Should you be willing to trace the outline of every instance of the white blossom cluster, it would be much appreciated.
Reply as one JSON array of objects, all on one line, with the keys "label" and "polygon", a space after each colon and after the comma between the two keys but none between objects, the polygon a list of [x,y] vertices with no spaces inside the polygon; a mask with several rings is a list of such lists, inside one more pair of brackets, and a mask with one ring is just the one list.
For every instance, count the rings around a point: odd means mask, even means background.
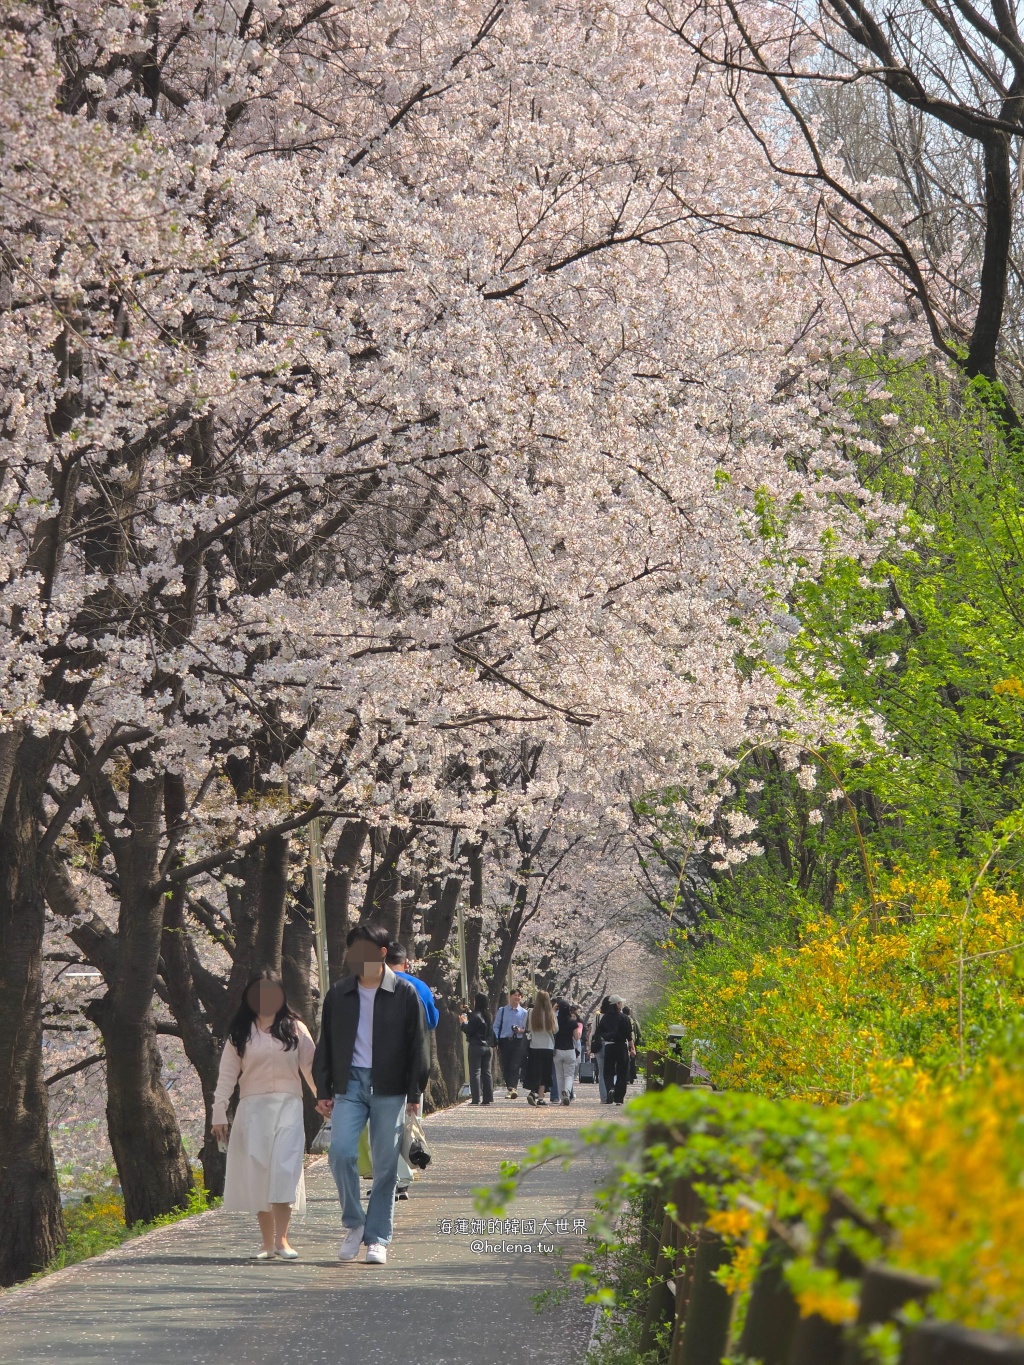
[{"label": "white blossom cluster", "polygon": [[[25,0],[11,4],[0,50],[0,291],[0,507],[0,756],[28,730],[54,737],[43,824],[93,906],[117,882],[114,849],[138,837],[123,796],[126,770],[180,778],[183,811],[162,833],[161,869],[218,858],[318,802],[332,815],[496,832],[560,819],[564,833],[626,828],[630,796],[669,780],[707,806],[729,755],[779,726],[778,685],[769,670],[793,625],[784,608],[793,582],[838,552],[869,562],[898,525],[898,513],[860,486],[844,451],[858,434],[829,416],[839,357],[904,325],[903,306],[881,274],[859,268],[843,297],[813,252],[803,257],[713,227],[729,204],[776,217],[813,240],[814,202],[774,176],[731,99],[637,0],[329,6],[268,0],[248,6]],[[76,817],[87,800],[107,851],[90,863]],[[734,816],[723,866],[757,848]],[[514,758],[525,743],[543,755],[525,782]],[[752,102],[749,123],[771,131],[770,109]]]}]

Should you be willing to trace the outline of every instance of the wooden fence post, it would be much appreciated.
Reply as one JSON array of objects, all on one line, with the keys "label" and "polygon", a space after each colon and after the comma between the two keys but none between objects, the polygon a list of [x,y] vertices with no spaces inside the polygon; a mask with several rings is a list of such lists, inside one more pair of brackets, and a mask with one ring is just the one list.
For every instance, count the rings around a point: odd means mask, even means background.
[{"label": "wooden fence post", "polygon": [[673,1292],[668,1283],[675,1261],[675,1250],[674,1223],[665,1212],[660,1232],[657,1256],[653,1270],[653,1280],[649,1291],[646,1311],[639,1346],[641,1356],[653,1349],[659,1329],[672,1319],[675,1304]]},{"label": "wooden fence post", "polygon": [[653,1348],[659,1328],[672,1321],[685,1297],[685,1289],[691,1225],[703,1216],[703,1208],[689,1181],[681,1178],[673,1183],[670,1198],[677,1211],[676,1220],[666,1211],[663,1218],[656,1260],[639,1348],[641,1355]]},{"label": "wooden fence post", "polygon": [[786,1365],[799,1317],[799,1307],[785,1278],[784,1266],[793,1253],[786,1239],[773,1229],[769,1234],[753,1286],[738,1350],[739,1356],[758,1360],[764,1365]]},{"label": "wooden fence post", "polygon": [[[665,1192],[661,1180],[647,1189],[642,1217],[642,1254],[645,1266],[653,1270],[659,1251],[661,1230],[665,1211]],[[672,1138],[668,1130],[660,1125],[651,1125],[645,1130],[642,1160],[645,1169],[650,1171],[651,1167],[648,1156],[651,1147],[671,1144]]]},{"label": "wooden fence post", "polygon": [[[816,1259],[823,1265],[832,1264],[841,1276],[848,1279],[860,1278],[864,1271],[864,1264],[848,1246],[840,1245],[831,1251],[828,1244],[833,1230],[838,1222],[845,1220],[860,1228],[884,1239],[886,1230],[869,1218],[841,1191],[832,1191],[823,1221]],[[846,1346],[846,1333],[842,1324],[830,1322],[817,1313],[800,1318],[795,1330],[788,1365],[843,1365]]]},{"label": "wooden fence post", "polygon": [[787,1365],[842,1365],[844,1354],[844,1332],[842,1324],[833,1323],[817,1314],[811,1314],[799,1319],[794,1333]]},{"label": "wooden fence post", "polygon": [[670,1365],[719,1365],[727,1346],[733,1306],[733,1298],[714,1276],[714,1272],[730,1262],[732,1253],[719,1234],[702,1226],[698,1232],[690,1292],[683,1329],[679,1334],[679,1346],[674,1342]]},{"label": "wooden fence post", "polygon": [[690,1067],[686,1063],[670,1058],[665,1061],[664,1072],[665,1085],[674,1085],[681,1086],[690,1085]]},{"label": "wooden fence post", "polygon": [[659,1052],[654,1050],[646,1051],[645,1076],[646,1089],[650,1091],[661,1091],[664,1087],[664,1076],[665,1056]]},{"label": "wooden fence post", "polygon": [[940,1287],[937,1280],[879,1264],[866,1266],[863,1276],[858,1314],[854,1331],[847,1344],[844,1365],[867,1365],[869,1358],[862,1346],[862,1337],[865,1331],[873,1326],[893,1321],[900,1309],[911,1303],[923,1303]]},{"label": "wooden fence post", "polygon": [[900,1360],[902,1365],[1024,1365],[1024,1342],[991,1334],[976,1332],[949,1323],[927,1322],[919,1325],[910,1331],[905,1340]]}]

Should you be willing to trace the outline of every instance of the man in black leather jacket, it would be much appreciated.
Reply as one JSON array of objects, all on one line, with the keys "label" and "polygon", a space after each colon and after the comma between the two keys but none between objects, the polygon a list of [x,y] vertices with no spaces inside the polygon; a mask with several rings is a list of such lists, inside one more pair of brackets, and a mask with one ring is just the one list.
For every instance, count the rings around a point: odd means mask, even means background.
[{"label": "man in black leather jacket", "polygon": [[[320,1113],[333,1117],[329,1161],[338,1188],[346,1234],[339,1249],[339,1260],[355,1260],[364,1242],[369,1264],[385,1264],[393,1232],[393,1207],[406,1113],[417,1114],[421,1094],[429,1077],[430,1056],[428,1030],[418,992],[385,965],[389,936],[384,928],[363,924],[348,932],[346,964],[351,972],[333,985],[324,1000],[320,1035],[313,1064]],[[360,1195],[358,1164],[358,1139],[369,1119],[374,1182],[365,1214]]]}]

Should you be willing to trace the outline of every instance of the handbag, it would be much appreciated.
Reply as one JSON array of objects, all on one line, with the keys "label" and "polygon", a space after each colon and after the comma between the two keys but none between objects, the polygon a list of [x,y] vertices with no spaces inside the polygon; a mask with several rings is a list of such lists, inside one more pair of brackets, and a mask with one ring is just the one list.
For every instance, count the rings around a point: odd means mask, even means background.
[{"label": "handbag", "polygon": [[432,1159],[423,1128],[418,1116],[406,1115],[402,1146],[402,1156],[409,1165],[424,1171]]}]

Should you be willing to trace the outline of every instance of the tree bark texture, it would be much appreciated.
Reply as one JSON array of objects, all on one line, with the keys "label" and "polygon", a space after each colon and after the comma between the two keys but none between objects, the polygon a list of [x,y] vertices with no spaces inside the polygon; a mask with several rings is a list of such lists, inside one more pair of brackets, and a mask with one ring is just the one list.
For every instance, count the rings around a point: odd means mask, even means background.
[{"label": "tree bark texture", "polygon": [[347,821],[341,832],[325,880],[325,912],[330,984],[343,977],[346,948],[345,940],[350,926],[350,908],[352,879],[368,834],[368,826],[362,821]]},{"label": "tree bark texture", "polygon": [[103,1035],[107,1056],[107,1117],[109,1137],[125,1203],[125,1221],[129,1226],[186,1207],[192,1186],[192,1174],[181,1140],[177,1118],[161,1077],[162,1060],[152,1020],[129,1025],[109,995],[87,1007],[86,1014]]},{"label": "tree bark texture", "polygon": [[163,937],[165,899],[158,886],[164,786],[161,776],[142,766],[130,775],[125,838],[112,837],[120,883],[117,966],[106,996],[86,1009],[87,1015],[102,1031],[107,1057],[107,1112],[109,1136],[123,1192],[126,1222],[144,1221],[185,1206],[193,1181],[173,1106],[161,1079],[161,1060],[152,1012]]},{"label": "tree bark texture", "polygon": [[397,869],[402,856],[416,839],[416,829],[393,826],[386,835],[383,830],[374,830],[372,837],[376,859],[374,869],[367,882],[362,918],[385,927],[391,940],[397,939],[401,922],[401,878]]},{"label": "tree bark texture", "polygon": [[0,826],[0,1228],[0,1285],[7,1286],[44,1267],[66,1240],[48,1124],[48,1104],[42,1064],[42,948],[45,923],[45,903],[37,865],[34,790],[27,779],[38,768],[34,761],[35,740],[24,740],[12,765]]}]

